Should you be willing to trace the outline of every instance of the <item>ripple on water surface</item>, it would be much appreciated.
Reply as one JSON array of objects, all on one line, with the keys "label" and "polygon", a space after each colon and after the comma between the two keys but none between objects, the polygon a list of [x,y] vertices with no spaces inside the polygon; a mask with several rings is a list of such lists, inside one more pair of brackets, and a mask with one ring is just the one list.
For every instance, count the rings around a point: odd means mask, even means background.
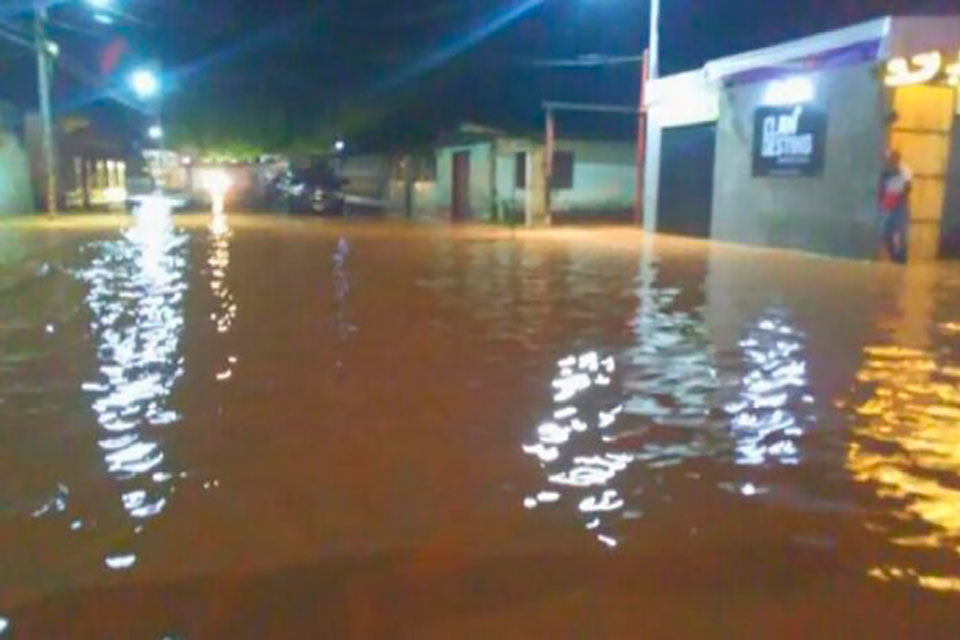
[{"label": "ripple on water surface", "polygon": [[[177,590],[151,592],[153,578],[192,580],[201,566],[212,594],[225,584],[253,600],[273,588],[276,567],[303,566],[302,585],[387,585],[391,603],[413,593],[442,607],[456,600],[461,568],[473,583],[539,603],[544,588],[532,575],[489,568],[486,558],[546,547],[560,588],[575,594],[604,580],[604,559],[632,574],[636,591],[604,585],[612,616],[642,605],[658,579],[668,576],[682,600],[742,592],[739,578],[754,586],[739,620],[789,604],[793,593],[834,598],[815,589],[825,573],[859,607],[886,615],[876,591],[934,596],[960,589],[960,337],[954,289],[936,277],[923,287],[894,271],[776,254],[746,254],[672,240],[640,247],[589,230],[545,235],[462,229],[445,231],[271,219],[236,224],[226,216],[180,221],[147,208],[97,238],[64,236],[64,246],[0,282],[0,516],[13,541],[0,571],[0,597],[24,580],[41,592],[88,584],[142,585],[144,602],[182,597]],[[42,618],[1,603],[0,634]],[[262,571],[238,587],[221,576]],[[322,572],[328,557],[336,558],[335,580]],[[165,618],[159,629],[178,629],[182,621]]]}]

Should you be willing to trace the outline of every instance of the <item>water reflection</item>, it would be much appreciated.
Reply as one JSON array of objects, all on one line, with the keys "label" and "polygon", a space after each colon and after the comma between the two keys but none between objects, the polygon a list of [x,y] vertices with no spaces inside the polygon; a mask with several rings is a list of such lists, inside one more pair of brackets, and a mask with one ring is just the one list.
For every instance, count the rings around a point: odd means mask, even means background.
[{"label": "water reflection", "polygon": [[[163,450],[163,430],[178,421],[181,417],[170,401],[172,391],[184,372],[184,360],[179,348],[183,329],[187,236],[175,229],[170,212],[162,203],[147,201],[133,213],[133,224],[118,240],[96,244],[96,255],[81,275],[90,287],[86,300],[92,316],[91,332],[95,339],[100,375],[82,385],[92,399],[92,407],[102,430],[99,440],[107,470],[122,486],[121,505],[136,527],[163,512],[171,491],[169,481],[174,477]],[[134,564],[130,553],[107,558],[108,568],[125,570]]]},{"label": "water reflection", "polygon": [[332,277],[335,305],[335,320],[336,330],[341,340],[345,340],[355,328],[349,322],[348,311],[348,302],[351,286],[348,262],[351,250],[350,242],[344,237],[340,237],[335,245],[332,257]]},{"label": "water reflection", "polygon": [[[626,350],[625,357],[629,371],[625,381],[625,389],[630,396],[625,406],[630,414],[645,418],[658,426],[674,428],[699,429],[722,426],[725,420],[722,404],[717,404],[716,395],[721,385],[713,348],[705,323],[698,314],[677,307],[677,299],[681,292],[678,288],[652,286],[648,275],[641,275],[640,280],[638,311],[631,324],[637,345]],[[655,279],[657,267],[650,267]]]},{"label": "water reflection", "polygon": [[[956,482],[960,469],[960,370],[956,357],[960,343],[955,321],[936,323],[934,288],[940,285],[938,271],[920,268],[905,271],[897,299],[899,310],[879,323],[887,334],[863,350],[863,360],[850,394],[837,403],[848,414],[854,436],[847,450],[846,465],[854,479],[872,489],[882,506],[874,511],[865,525],[901,549],[868,571],[873,578],[883,581],[907,582],[935,591],[960,591],[960,485]],[[947,291],[947,299],[955,299],[955,291]]]},{"label": "water reflection", "polygon": [[740,345],[748,372],[742,379],[738,398],[726,407],[731,416],[731,428],[736,440],[736,462],[741,465],[758,466],[770,463],[797,465],[800,461],[798,442],[817,420],[812,407],[814,398],[810,391],[805,356],[805,334],[789,324],[785,310],[771,310],[752,325]]},{"label": "water reflection", "polygon": [[[615,547],[621,543],[614,521],[641,519],[651,507],[671,498],[658,487],[663,473],[689,459],[714,453],[723,442],[727,419],[720,391],[721,382],[706,326],[699,313],[679,307],[680,289],[660,285],[660,264],[648,253],[642,260],[636,282],[637,312],[631,323],[633,345],[608,354],[592,351],[572,355],[559,361],[553,385],[553,417],[536,428],[537,441],[524,444],[524,452],[537,458],[554,490],[573,502],[587,528],[604,546]],[[553,500],[552,490],[525,498],[525,506],[532,508]],[[627,476],[633,466],[639,470]]]},{"label": "water reflection", "polygon": [[[210,288],[215,300],[216,307],[209,318],[216,328],[217,333],[224,336],[230,333],[238,311],[238,306],[227,279],[230,263],[233,234],[227,216],[222,210],[214,210],[209,228],[210,234],[209,254],[207,261],[209,272]],[[220,367],[216,376],[217,380],[223,382],[231,379],[238,360],[236,356],[229,355],[226,362]]]},{"label": "water reflection", "polygon": [[817,409],[808,374],[807,335],[793,324],[788,309],[764,306],[758,313],[739,308],[722,322],[739,330],[725,342],[712,334],[707,319],[703,291],[690,284],[688,271],[681,274],[688,286],[668,286],[666,268],[649,246],[643,259],[636,279],[636,311],[630,322],[633,343],[625,347],[575,353],[559,361],[552,384],[553,413],[536,427],[535,438],[523,444],[524,453],[537,459],[550,487],[528,495],[523,503],[530,509],[553,503],[573,504],[598,542],[613,547],[624,541],[613,522],[643,518],[673,499],[673,492],[685,482],[699,483],[705,460],[720,461],[728,470],[710,489],[731,492],[745,499],[784,499],[786,495],[772,495],[762,473],[771,467],[796,466],[803,461],[802,440],[817,422]]},{"label": "water reflection", "polygon": [[[954,482],[960,468],[960,370],[943,364],[928,350],[893,346],[871,346],[866,349],[864,365],[857,375],[858,399],[855,407],[855,439],[848,450],[847,465],[856,480],[871,485],[883,501],[891,505],[891,511],[876,514],[869,524],[872,529],[883,534],[896,545],[914,549],[949,550],[960,555],[960,487]],[[916,558],[910,568],[887,566],[874,568],[870,574],[881,580],[909,580],[926,587],[960,591],[960,572],[955,576],[931,575],[924,571],[924,558]]]},{"label": "water reflection", "polygon": [[[554,410],[551,419],[537,426],[535,441],[522,446],[525,454],[536,457],[552,488],[525,498],[524,505],[531,510],[540,505],[560,502],[562,498],[572,500],[589,530],[594,531],[599,541],[609,546],[616,546],[617,540],[602,523],[606,515],[623,509],[625,502],[617,490],[611,487],[616,476],[628,468],[634,456],[604,443],[604,433],[611,428],[624,409],[617,399],[619,392],[613,385],[617,366],[613,356],[602,357],[595,350],[581,354],[568,356],[557,363],[557,374],[552,383]],[[583,455],[581,451],[594,452]]]}]

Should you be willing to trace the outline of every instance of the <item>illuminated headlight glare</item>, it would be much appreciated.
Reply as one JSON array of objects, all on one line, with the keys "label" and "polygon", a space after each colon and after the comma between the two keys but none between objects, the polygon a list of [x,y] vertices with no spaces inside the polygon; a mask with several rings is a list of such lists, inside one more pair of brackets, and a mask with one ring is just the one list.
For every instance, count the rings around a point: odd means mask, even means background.
[{"label": "illuminated headlight glare", "polygon": [[207,169],[202,173],[201,180],[204,189],[212,195],[219,196],[225,195],[232,185],[232,180],[227,172],[221,169]]}]

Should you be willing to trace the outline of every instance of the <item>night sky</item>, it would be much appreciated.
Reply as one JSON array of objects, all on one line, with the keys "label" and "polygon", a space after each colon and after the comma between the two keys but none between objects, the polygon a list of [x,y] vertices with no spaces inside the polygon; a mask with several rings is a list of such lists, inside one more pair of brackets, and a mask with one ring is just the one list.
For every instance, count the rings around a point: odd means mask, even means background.
[{"label": "night sky", "polygon": [[[263,116],[284,121],[288,137],[332,127],[371,145],[400,141],[465,119],[522,129],[537,126],[542,99],[557,99],[626,104],[636,101],[638,68],[631,66],[582,69],[533,67],[531,60],[565,59],[587,54],[637,55],[646,45],[648,7],[644,0],[274,0],[268,3],[234,0],[115,0],[121,11],[112,27],[95,24],[84,6],[57,6],[52,32],[68,56],[71,69],[58,71],[55,96],[59,107],[90,109],[103,94],[103,87],[141,59],[161,60],[170,85],[168,101],[172,112],[186,113],[202,102],[208,110],[205,122],[218,124],[233,118],[240,129]],[[958,11],[954,0],[662,0],[662,71],[666,73],[692,68],[710,59],[890,13],[922,13]],[[34,71],[27,53],[7,44],[0,46],[0,97],[28,108],[33,101]],[[11,29],[28,26],[17,20],[14,0],[0,14]],[[99,109],[118,115],[117,106],[109,100]]]}]

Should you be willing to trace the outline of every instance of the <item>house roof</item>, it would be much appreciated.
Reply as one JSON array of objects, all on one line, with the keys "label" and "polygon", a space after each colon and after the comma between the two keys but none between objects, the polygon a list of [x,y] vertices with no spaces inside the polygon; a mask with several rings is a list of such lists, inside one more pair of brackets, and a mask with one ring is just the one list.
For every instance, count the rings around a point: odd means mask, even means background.
[{"label": "house roof", "polygon": [[884,60],[893,57],[907,56],[930,50],[960,47],[960,15],[932,17],[885,17],[752,51],[726,57],[708,62],[702,70],[709,82],[726,81],[764,69],[794,70],[798,67],[808,68],[833,61],[840,63]]},{"label": "house roof", "polygon": [[802,59],[853,46],[874,43],[878,48],[890,29],[890,18],[882,18],[841,29],[824,33],[710,61],[703,68],[703,72],[709,81],[718,81],[763,67],[771,67],[788,65]]},{"label": "house roof", "polygon": [[[544,130],[528,129],[506,129],[474,123],[463,123],[458,128],[444,133],[436,138],[433,146],[437,148],[463,146],[501,140],[507,140],[520,143],[543,144],[545,136]],[[586,127],[581,123],[574,121],[563,121],[558,128],[556,140],[560,142],[597,142],[635,144],[635,133],[633,121],[625,130],[621,125],[614,128],[602,129]]]},{"label": "house roof", "polygon": [[719,109],[719,89],[721,85],[752,82],[800,72],[854,64],[874,63],[896,57],[907,57],[926,51],[960,49],[960,15],[933,17],[885,17],[760,49],[716,59],[699,69],[651,80],[644,97],[647,107],[656,111],[663,126],[677,126],[715,120]]}]

